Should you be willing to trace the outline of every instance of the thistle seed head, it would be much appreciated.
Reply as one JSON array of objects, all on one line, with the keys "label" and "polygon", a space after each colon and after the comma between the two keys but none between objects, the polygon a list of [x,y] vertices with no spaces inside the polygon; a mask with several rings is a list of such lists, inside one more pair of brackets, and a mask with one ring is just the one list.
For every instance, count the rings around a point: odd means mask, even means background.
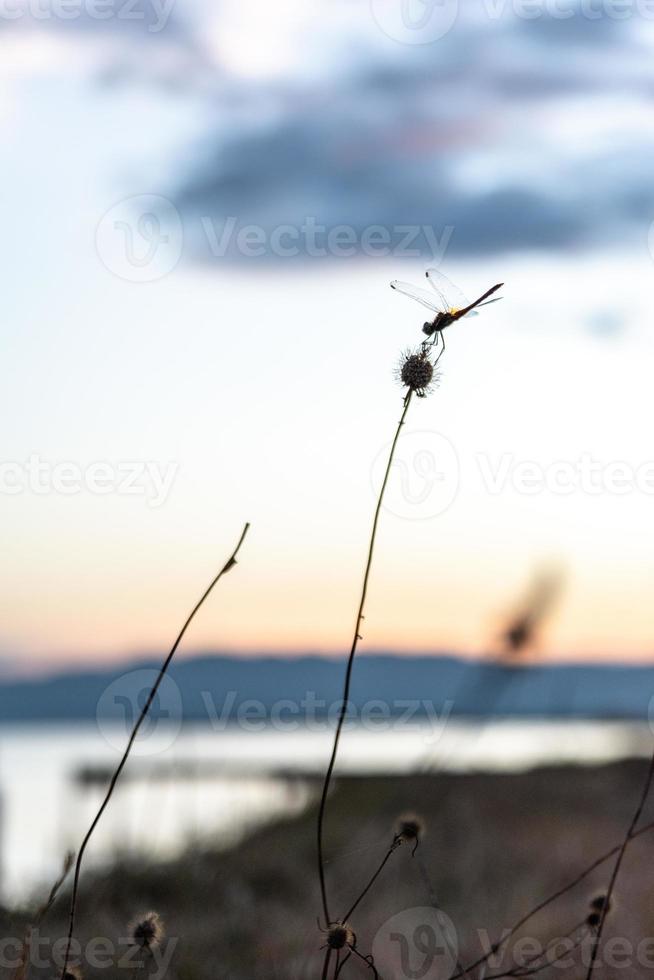
[{"label": "thistle seed head", "polygon": [[137,918],[131,925],[130,930],[133,943],[141,947],[150,949],[157,946],[161,941],[164,935],[163,923],[159,915],[155,912],[151,911]]},{"label": "thistle seed head", "polygon": [[420,397],[424,397],[431,392],[437,381],[433,366],[425,350],[419,347],[416,351],[408,350],[402,353],[396,373],[398,382]]},{"label": "thistle seed head", "polygon": [[424,824],[420,817],[414,814],[406,814],[398,819],[396,834],[402,841],[415,843],[420,840],[424,833]]},{"label": "thistle seed head", "polygon": [[327,935],[327,944],[331,949],[342,950],[346,945],[350,946],[354,944],[354,933],[347,923],[335,923],[330,926]]},{"label": "thistle seed head", "polygon": [[600,894],[591,900],[590,905],[590,909],[601,912],[606,906],[606,910],[609,911],[611,905],[610,901],[607,901],[607,896],[604,894]]}]

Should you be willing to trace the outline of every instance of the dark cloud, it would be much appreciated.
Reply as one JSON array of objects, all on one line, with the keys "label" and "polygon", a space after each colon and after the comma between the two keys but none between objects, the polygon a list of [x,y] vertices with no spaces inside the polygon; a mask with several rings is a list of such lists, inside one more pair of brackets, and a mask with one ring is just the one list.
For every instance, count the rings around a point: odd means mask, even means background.
[{"label": "dark cloud", "polygon": [[[602,99],[620,97],[626,107],[651,95],[651,73],[637,45],[631,23],[583,16],[522,19],[514,15],[463,17],[442,42],[422,46],[359,44],[353,57],[351,39],[342,39],[347,60],[318,77],[291,71],[276,83],[234,80],[208,60],[202,38],[203,15],[183,21],[175,9],[163,33],[149,34],[149,19],[155,16],[152,0],[139,0],[145,18],[123,30],[141,30],[153,42],[135,46],[136,58],[122,50],[106,70],[104,80],[115,83],[146,75],[163,85],[197,93],[212,120],[201,146],[188,146],[176,162],[178,179],[172,194],[185,222],[187,237],[199,260],[211,259],[216,253],[207,225],[218,235],[227,220],[260,227],[267,243],[280,224],[301,228],[307,218],[328,229],[341,225],[352,227],[358,241],[369,226],[382,226],[399,240],[399,226],[429,226],[437,237],[450,227],[449,251],[466,254],[608,242],[632,233],[654,209],[650,175],[654,152],[645,134],[623,132],[612,156],[593,148],[592,125],[602,131]],[[571,128],[556,132],[558,121],[566,118],[566,101],[576,107],[583,100],[584,137],[577,141]],[[238,260],[243,250],[231,239],[226,254]],[[431,255],[431,244],[423,235],[418,245],[423,255]],[[95,22],[75,25],[88,31],[100,25]],[[164,58],[156,51],[167,44]]]},{"label": "dark cloud", "polygon": [[569,48],[612,48],[627,41],[629,33],[628,20],[616,18],[606,14],[610,7],[610,1],[594,0],[593,3],[561,5],[559,15],[550,14],[532,18],[516,18],[515,25],[527,43],[535,42],[549,46],[553,45],[570,55]]}]

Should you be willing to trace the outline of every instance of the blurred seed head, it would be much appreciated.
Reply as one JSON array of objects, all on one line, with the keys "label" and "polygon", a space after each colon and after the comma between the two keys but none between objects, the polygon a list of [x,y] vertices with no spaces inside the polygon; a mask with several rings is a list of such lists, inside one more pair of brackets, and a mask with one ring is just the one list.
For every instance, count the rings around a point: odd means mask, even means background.
[{"label": "blurred seed head", "polygon": [[424,834],[424,823],[420,817],[415,814],[405,814],[399,818],[397,823],[396,834],[402,841],[414,843],[418,842]]},{"label": "blurred seed head", "polygon": [[329,927],[327,935],[327,945],[332,949],[340,950],[347,946],[353,946],[355,937],[352,930],[347,923],[335,923]]},{"label": "blurred seed head", "polygon": [[526,593],[518,603],[508,618],[499,635],[500,655],[503,659],[517,660],[537,646],[545,622],[552,614],[555,605],[562,591],[563,583],[563,572],[559,567],[543,568],[535,575]]},{"label": "blurred seed head", "polygon": [[131,938],[133,943],[141,947],[150,949],[158,945],[164,937],[164,930],[162,921],[158,913],[152,911],[136,918],[131,925],[130,930]]},{"label": "blurred seed head", "polygon": [[590,905],[591,909],[602,912],[606,906],[607,911],[609,911],[611,906],[611,902],[607,900],[607,896],[604,894],[600,894],[591,900]]},{"label": "blurred seed head", "polygon": [[594,928],[599,926],[604,912],[608,913],[611,908],[611,902],[605,894],[599,894],[591,900],[589,904],[591,911],[586,920],[587,925]]}]

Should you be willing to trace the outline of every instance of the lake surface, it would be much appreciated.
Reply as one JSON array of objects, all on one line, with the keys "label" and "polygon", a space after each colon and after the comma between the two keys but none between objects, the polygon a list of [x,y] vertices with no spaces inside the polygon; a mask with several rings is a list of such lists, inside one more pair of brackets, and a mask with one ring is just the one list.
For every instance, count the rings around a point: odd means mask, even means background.
[{"label": "lake surface", "polygon": [[[330,730],[284,732],[268,728],[257,733],[233,729],[217,733],[204,726],[184,728],[181,732],[158,725],[139,742],[87,854],[88,865],[105,862],[118,852],[137,851],[158,860],[179,853],[190,841],[211,840],[225,847],[267,819],[300,811],[314,799],[316,779],[324,770],[332,743]],[[1,857],[0,861],[2,899],[13,901],[51,883],[67,849],[76,849],[102,797],[102,780],[119,759],[126,732],[121,725],[112,730],[91,725],[0,726]],[[482,726],[450,720],[442,729],[423,724],[374,730],[350,729],[343,734],[338,771],[356,773],[431,771],[511,771],[552,763],[595,764],[632,756],[647,756],[652,750],[653,735],[648,725],[636,723],[497,721]]]}]

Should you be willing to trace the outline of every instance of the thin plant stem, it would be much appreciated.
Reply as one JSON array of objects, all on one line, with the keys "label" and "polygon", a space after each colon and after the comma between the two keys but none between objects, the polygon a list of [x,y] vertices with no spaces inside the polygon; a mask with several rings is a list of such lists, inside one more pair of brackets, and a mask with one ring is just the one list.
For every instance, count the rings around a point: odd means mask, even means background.
[{"label": "thin plant stem", "polygon": [[[435,889],[430,876],[426,865],[420,853],[417,858],[417,866],[422,880],[428,895],[431,906],[437,912],[443,912],[438,902]],[[469,975],[458,956],[458,952],[454,951],[455,961],[455,969],[460,972],[456,975],[464,975],[469,980]],[[449,953],[453,952],[451,945],[444,929],[444,935],[448,943]]]},{"label": "thin plant stem", "polygon": [[401,838],[396,836],[378,867],[356,900],[343,918],[342,922],[347,922],[351,916],[377,879],[387,862],[396,849],[401,845]]},{"label": "thin plant stem", "polygon": [[20,947],[19,962],[12,976],[12,980],[24,980],[29,971],[28,952],[32,934],[38,927],[53,905],[62,886],[74,862],[74,855],[70,852],[64,860],[61,873],[52,886],[46,900],[37,910],[33,921],[27,927]]},{"label": "thin plant stem", "polygon": [[338,978],[343,968],[350,958],[351,958],[352,954],[351,952],[348,952],[346,956],[341,961],[336,970],[334,974],[334,980],[338,980]]},{"label": "thin plant stem", "polygon": [[644,807],[654,778],[654,754],[653,752],[647,774],[637,806],[618,852],[617,858],[608,885],[595,938],[592,945],[590,960],[585,980],[590,980],[595,965],[605,921],[610,907],[611,899],[624,857],[629,844],[635,835],[635,829]]},{"label": "thin plant stem", "polygon": [[411,401],[413,392],[409,390],[404,400],[404,407],[392,443],[384,476],[377,501],[372,527],[362,587],[350,652],[347,661],[341,705],[337,721],[332,750],[323,785],[318,815],[317,832],[318,867],[323,912],[326,926],[330,924],[329,908],[325,878],[325,866],[323,844],[323,831],[327,797],[329,792],[343,726],[347,711],[353,665],[359,641],[361,625],[364,618],[364,611],[376,537],[383,500],[401,430],[404,424]]},{"label": "thin plant stem", "polygon": [[329,968],[332,952],[332,948],[328,947],[326,950],[324,959],[322,972],[321,976],[321,980],[327,980]]},{"label": "thin plant stem", "polygon": [[358,951],[355,946],[351,946],[351,952],[367,965],[370,970],[372,970],[375,980],[379,980],[379,974],[374,964],[373,956],[365,956]]},{"label": "thin plant stem", "polygon": [[60,980],[64,980],[70,957],[70,950],[74,932],[79,883],[83,858],[87,847],[100,820],[111,799],[119,778],[126,764],[137,736],[182,639],[195,616],[218,582],[237,562],[237,556],[249,529],[250,525],[246,523],[236,546],[231,555],[205,591],[190,613],[162,665],[145,703],[133,728],[121,759],[112,777],[103,800],[82,842],[75,863],[66,947]]},{"label": "thin plant stem", "polygon": [[[588,933],[585,920],[576,925],[564,936],[559,939],[550,940],[543,951],[528,958],[523,965],[517,966],[510,970],[493,974],[488,974],[487,980],[500,980],[500,978],[529,976],[555,965],[575,949],[579,947]],[[559,942],[563,939],[572,939],[573,934],[582,929],[580,934],[570,947],[552,960],[547,959],[548,953]],[[538,963],[539,959],[544,961]]]},{"label": "thin plant stem", "polygon": [[[470,971],[487,962],[515,933],[538,913],[578,885],[596,869],[620,851],[622,845],[617,845],[596,859],[580,873],[537,905],[533,909],[523,916],[503,935],[501,939],[492,944],[488,951],[461,971],[454,974],[451,980],[457,980],[464,975],[465,970]],[[633,833],[632,840],[654,829],[654,820]]]},{"label": "thin plant stem", "polygon": [[141,970],[143,970],[146,964],[145,954],[149,954],[151,960],[153,956],[151,949],[147,948],[144,951],[144,955],[143,959],[136,960],[133,968],[130,973],[130,980],[137,980],[140,974]]}]

